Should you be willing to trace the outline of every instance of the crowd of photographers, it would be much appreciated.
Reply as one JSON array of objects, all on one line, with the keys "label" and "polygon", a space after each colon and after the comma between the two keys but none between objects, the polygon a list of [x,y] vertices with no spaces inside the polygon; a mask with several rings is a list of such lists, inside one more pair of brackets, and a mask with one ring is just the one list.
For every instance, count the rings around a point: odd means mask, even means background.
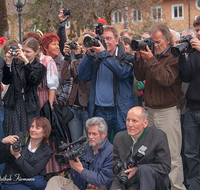
[{"label": "crowd of photographers", "polygon": [[[10,173],[6,169],[6,176],[1,175],[2,189],[43,189],[46,185],[46,190],[57,189],[87,189],[89,184],[101,189],[141,189],[170,190],[200,189],[199,164],[200,150],[199,146],[200,128],[199,121],[200,115],[200,88],[198,82],[200,68],[199,64],[200,52],[200,15],[193,23],[195,35],[192,30],[183,30],[181,38],[179,33],[160,23],[154,24],[149,31],[143,34],[141,40],[133,40],[133,34],[128,30],[124,30],[119,34],[115,27],[107,25],[106,20],[100,19],[95,24],[95,32],[86,32],[71,42],[67,42],[65,28],[65,23],[70,14],[70,10],[61,10],[59,16],[60,22],[57,35],[52,33],[48,34],[29,32],[23,38],[22,51],[15,40],[9,40],[4,44],[5,60],[0,56],[0,80],[10,85],[3,100],[5,112],[3,117],[3,104],[0,104],[1,114],[0,121],[1,125],[0,132],[1,137],[0,150],[10,152],[0,155],[0,171],[2,175],[4,165],[14,168],[23,177],[14,181],[11,179],[14,173]],[[53,150],[51,159],[49,154],[44,163],[37,167],[38,157],[37,151],[32,151],[32,142],[39,142],[36,149],[40,150],[43,143],[43,136],[37,141],[29,126],[37,116],[43,116],[48,118],[52,126],[51,134],[46,142]],[[5,144],[12,144],[19,140],[18,131],[25,132],[29,131],[31,135],[27,144],[26,136],[24,147],[15,152],[12,145],[9,151]],[[38,187],[36,176],[44,176],[44,168],[51,178],[48,183]],[[67,121],[55,115],[57,103],[61,109],[59,113],[63,114],[66,110],[74,116]],[[71,180],[63,177],[70,166]],[[36,182],[25,183],[23,179],[31,180],[32,176]],[[83,145],[87,138],[83,137],[84,129],[88,139],[88,144]],[[34,175],[26,173],[32,166]],[[59,148],[58,141],[65,141]],[[60,136],[61,127],[64,131],[64,135]],[[59,176],[51,177],[60,173],[63,173]],[[48,105],[50,110],[45,109]],[[35,162],[31,161],[33,156]],[[40,108],[43,112],[39,113]]]}]

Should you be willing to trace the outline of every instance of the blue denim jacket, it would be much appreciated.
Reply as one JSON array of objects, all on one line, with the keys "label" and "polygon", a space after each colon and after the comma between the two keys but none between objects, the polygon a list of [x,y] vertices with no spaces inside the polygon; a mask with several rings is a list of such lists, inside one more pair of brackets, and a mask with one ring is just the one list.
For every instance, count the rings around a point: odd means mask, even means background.
[{"label": "blue denim jacket", "polygon": [[82,157],[85,161],[89,161],[93,158],[94,159],[88,171],[88,164],[82,162],[84,168],[81,174],[72,169],[70,171],[71,176],[73,181],[75,185],[77,185],[79,189],[84,190],[87,188],[87,184],[89,183],[93,185],[102,189],[109,189],[111,185],[113,178],[112,166],[113,150],[113,145],[109,142],[107,138],[105,140],[98,151],[98,153],[94,155],[92,147],[91,148],[87,142],[86,147],[87,154]]},{"label": "blue denim jacket", "polygon": [[[126,116],[129,109],[137,105],[136,99],[133,94],[133,66],[129,66],[134,64],[134,58],[132,54],[125,52],[122,47],[118,45],[118,51],[117,56],[111,56],[107,50],[105,50],[99,53],[98,56],[92,56],[87,52],[80,62],[77,68],[77,72],[80,79],[84,81],[88,81],[91,80],[90,96],[88,103],[88,116],[90,119],[93,115],[95,103],[95,94],[96,78],[99,67],[99,64],[103,64],[107,67],[112,71],[114,75],[113,80],[113,88],[115,99],[115,104],[117,108],[117,125],[118,129],[122,130],[126,129]],[[100,58],[100,62],[98,62],[98,58]]]}]

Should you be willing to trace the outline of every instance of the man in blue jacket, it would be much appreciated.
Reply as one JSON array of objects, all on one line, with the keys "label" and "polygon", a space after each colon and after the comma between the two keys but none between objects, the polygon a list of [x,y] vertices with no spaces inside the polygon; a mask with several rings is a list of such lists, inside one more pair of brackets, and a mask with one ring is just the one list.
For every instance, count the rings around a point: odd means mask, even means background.
[{"label": "man in blue jacket", "polygon": [[[104,118],[108,125],[108,139],[110,139],[111,130],[113,129],[115,135],[118,132],[126,129],[126,116],[129,109],[137,105],[135,98],[132,91],[133,81],[133,67],[134,58],[132,54],[125,52],[122,47],[118,43],[118,32],[113,26],[105,25],[103,35],[107,48],[106,50],[99,40],[99,47],[92,46],[88,51],[79,64],[77,71],[79,78],[84,81],[91,81],[90,95],[88,103],[88,117],[99,116]],[[91,52],[91,49],[95,51],[96,52]]]},{"label": "man in blue jacket", "polygon": [[86,145],[86,154],[81,158],[87,162],[81,162],[77,157],[77,163],[70,159],[69,161],[71,168],[72,168],[70,172],[72,180],[67,179],[59,176],[56,176],[50,179],[45,190],[79,190],[77,189],[86,190],[88,183],[102,189],[109,189],[111,185],[113,178],[112,165],[113,151],[113,147],[110,143],[107,138],[107,131],[108,127],[104,119],[100,117],[94,117],[86,121],[86,126],[88,133],[88,141],[89,141]]}]

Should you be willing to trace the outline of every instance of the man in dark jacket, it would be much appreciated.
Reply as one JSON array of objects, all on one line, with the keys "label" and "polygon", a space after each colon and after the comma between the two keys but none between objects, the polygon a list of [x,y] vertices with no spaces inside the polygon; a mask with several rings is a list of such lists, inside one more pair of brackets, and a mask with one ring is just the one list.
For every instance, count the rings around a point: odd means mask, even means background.
[{"label": "man in dark jacket", "polygon": [[[113,163],[114,179],[112,184],[111,189],[124,189],[124,186],[120,179],[119,173],[123,173],[119,170],[117,171],[116,165],[120,163],[127,163],[127,166],[125,168],[125,174],[129,177],[125,187],[129,189],[146,190],[146,189],[153,190],[166,190],[165,183],[168,187],[169,183],[168,174],[171,168],[170,155],[166,134],[162,131],[158,129],[147,127],[148,123],[148,112],[143,108],[138,106],[129,110],[126,121],[127,131],[123,131],[117,134],[115,137],[113,145]],[[144,155],[143,159],[138,159],[137,165],[129,169],[129,162],[130,157],[134,156],[139,153]]]},{"label": "man in dark jacket", "polygon": [[178,63],[178,59],[173,57],[171,53],[171,45],[173,45],[173,39],[172,35],[167,27],[164,24],[158,23],[154,24],[150,30],[151,37],[154,42],[154,48],[155,46],[154,54],[151,52],[148,46],[146,46],[147,51],[143,50],[140,50],[137,55],[142,57],[136,61],[134,65],[134,72],[137,80],[141,81],[146,80],[144,92],[144,97],[145,105],[147,109],[149,116],[149,127],[154,127],[162,130],[166,133],[168,140],[171,157],[171,171],[169,175],[171,182],[171,190],[185,190],[185,186],[183,184],[183,173],[182,160],[180,155],[181,149],[182,139],[180,119],[180,99],[183,95],[181,88],[181,81],[179,77]]},{"label": "man in dark jacket", "polygon": [[108,25],[104,27],[103,37],[107,47],[107,51],[99,40],[99,47],[92,46],[91,49],[95,51],[95,54],[89,50],[83,58],[77,68],[77,72],[80,79],[84,81],[91,81],[90,95],[88,103],[88,117],[99,116],[104,118],[108,125],[108,138],[109,140],[112,128],[115,134],[120,131],[126,129],[125,121],[126,119],[126,115],[129,109],[137,105],[135,98],[132,91],[133,81],[133,67],[132,67],[134,60],[132,54],[125,52],[122,47],[118,43],[118,31],[113,27]]},{"label": "man in dark jacket", "polygon": [[112,166],[113,150],[112,152],[113,147],[110,143],[107,138],[107,129],[108,127],[104,119],[100,117],[94,117],[86,121],[86,126],[88,133],[88,142],[86,146],[86,154],[81,158],[85,161],[80,162],[80,161],[77,157],[77,162],[69,160],[72,170],[70,171],[72,180],[67,179],[59,176],[56,176],[50,179],[45,190],[65,190],[63,189],[70,190],[76,190],[80,189],[83,190],[87,189],[88,183],[102,189],[109,189],[111,185],[113,178]]},{"label": "man in dark jacket", "polygon": [[200,126],[199,122],[200,114],[200,87],[199,83],[200,79],[200,63],[199,65],[200,57],[200,17],[199,15],[193,23],[194,29],[195,27],[196,38],[194,38],[190,41],[191,47],[197,50],[192,53],[188,53],[187,60],[185,54],[182,54],[179,58],[179,62],[178,64],[180,75],[181,80],[184,82],[190,83],[187,90],[186,95],[187,102],[186,105],[186,110],[183,125],[184,147],[185,171],[185,181],[188,187],[190,186],[193,181],[199,177],[199,168],[198,151],[200,132]]}]

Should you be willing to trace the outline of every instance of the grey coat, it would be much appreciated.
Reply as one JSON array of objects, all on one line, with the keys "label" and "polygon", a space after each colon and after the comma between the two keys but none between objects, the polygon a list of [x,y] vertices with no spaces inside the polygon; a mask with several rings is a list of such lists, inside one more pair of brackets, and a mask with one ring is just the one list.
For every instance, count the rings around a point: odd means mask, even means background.
[{"label": "grey coat", "polygon": [[[158,129],[150,127],[147,127],[146,129],[135,144],[134,143],[133,155],[135,155],[140,147],[143,145],[148,148],[145,152],[145,156],[138,162],[138,166],[144,164],[146,164],[150,166],[167,180],[168,176],[169,171],[170,173],[171,167],[171,161],[167,138],[166,134],[162,131]],[[113,166],[115,166],[118,160],[119,161],[126,162],[130,154],[130,148],[131,148],[133,144],[131,140],[131,136],[129,136],[127,131],[123,131],[118,133],[117,133],[114,139],[113,146]],[[115,175],[114,178],[111,189],[120,189],[121,187],[118,179]],[[133,176],[129,181],[129,182],[133,182],[133,179],[137,176]]]}]

